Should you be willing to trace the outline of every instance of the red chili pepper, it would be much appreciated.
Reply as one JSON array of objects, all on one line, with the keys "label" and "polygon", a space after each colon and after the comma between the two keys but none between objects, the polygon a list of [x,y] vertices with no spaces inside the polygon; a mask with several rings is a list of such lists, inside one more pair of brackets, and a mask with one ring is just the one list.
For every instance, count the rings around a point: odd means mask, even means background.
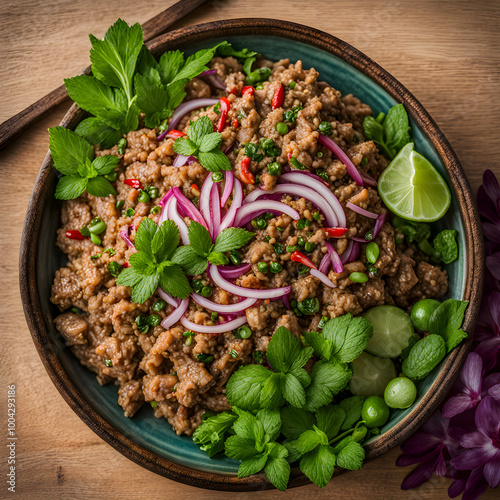
[{"label": "red chili pepper", "polygon": [[290,151],[288,154],[287,152],[287,156],[288,162],[292,156],[292,154]]},{"label": "red chili pepper", "polygon": [[141,183],[138,179],[126,179],[124,182],[125,184],[130,186],[136,189],[143,189],[143,187]]},{"label": "red chili pepper", "polygon": [[236,118],[234,118],[232,124],[234,128],[238,128],[239,124],[238,119]]},{"label": "red chili pepper", "polygon": [[304,254],[303,253],[298,251],[294,251],[291,255],[291,257],[290,257],[292,261],[300,263],[308,267],[313,269],[317,269],[316,265]]},{"label": "red chili pepper", "polygon": [[240,177],[242,181],[248,184],[254,184],[255,182],[255,178],[253,174],[254,173],[249,172],[248,168],[250,164],[251,160],[248,156],[244,156],[240,164]]},{"label": "red chili pepper", "polygon": [[235,95],[239,94],[238,93],[238,87],[234,86],[236,87],[233,87],[233,89],[231,89],[228,93]]},{"label": "red chili pepper", "polygon": [[324,229],[330,237],[340,237],[344,235],[348,230],[348,228],[342,227],[333,227],[331,228],[324,228]]},{"label": "red chili pepper", "polygon": [[81,233],[79,230],[68,230],[67,232],[66,230],[65,236],[70,239],[77,240],[84,240],[85,238]]},{"label": "red chili pepper", "polygon": [[193,183],[191,186],[191,188],[199,191],[199,188],[196,183]]},{"label": "red chili pepper", "polygon": [[278,108],[282,106],[284,99],[284,91],[283,87],[280,83],[276,90],[274,96],[272,100],[272,108],[273,110]]},{"label": "red chili pepper", "polygon": [[253,86],[244,86],[242,89],[242,95],[246,94],[247,92],[250,95],[254,95],[255,90]]},{"label": "red chili pepper", "polygon": [[230,109],[231,105],[230,101],[225,97],[222,97],[219,102],[220,102],[220,108],[221,112],[219,120],[217,126],[217,132],[221,133],[226,124],[226,121],[229,109]]},{"label": "red chili pepper", "polygon": [[130,266],[131,265],[127,262],[124,262],[123,267],[125,268],[129,268]]},{"label": "red chili pepper", "polygon": [[179,138],[184,137],[187,135],[181,131],[174,129],[172,130],[170,130],[167,135],[168,135],[176,139]]}]

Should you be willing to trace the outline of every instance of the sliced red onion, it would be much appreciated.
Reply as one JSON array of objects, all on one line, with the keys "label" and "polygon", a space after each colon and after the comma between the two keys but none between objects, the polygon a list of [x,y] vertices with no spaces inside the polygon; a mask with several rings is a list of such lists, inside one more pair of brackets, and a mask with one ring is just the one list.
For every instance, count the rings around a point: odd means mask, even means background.
[{"label": "sliced red onion", "polygon": [[[198,109],[202,107],[215,105],[218,101],[218,99],[208,98],[200,98],[185,102],[179,105],[175,110],[172,116],[169,121],[168,126],[168,130],[176,129],[178,124],[182,117],[193,110]],[[157,140],[161,140],[161,133]]]},{"label": "sliced red onion", "polygon": [[267,191],[260,189],[255,190],[246,197],[244,201],[244,205],[256,199],[265,194],[283,193],[305,198],[318,207],[325,217],[328,226],[333,227],[339,226],[336,214],[331,205],[320,195],[315,190],[305,186],[296,184],[287,183],[276,186],[273,190]]},{"label": "sliced red onion", "polygon": [[169,199],[174,195],[174,193],[173,189],[169,189],[167,192],[160,201],[159,204],[162,207],[166,204]]},{"label": "sliced red onion", "polygon": [[236,139],[234,142],[223,151],[226,155],[230,153],[235,147],[239,146],[239,143]]},{"label": "sliced red onion", "polygon": [[187,309],[189,304],[189,299],[182,299],[179,306],[167,317],[160,323],[162,327],[167,330],[176,323],[180,320],[185,319],[183,316]]},{"label": "sliced red onion", "polygon": [[285,294],[282,298],[284,304],[287,309],[291,309],[289,294]]},{"label": "sliced red onion", "polygon": [[[306,186],[311,188],[323,197],[333,210],[338,221],[338,226],[345,227],[346,225],[346,219],[344,211],[339,201],[333,192],[323,183],[322,179],[317,176],[312,177],[314,174],[298,171],[294,171],[289,173],[285,174],[280,177],[280,181],[290,182]],[[316,201],[310,200],[314,203]]]},{"label": "sliced red onion", "polygon": [[175,199],[175,197],[170,197],[162,208],[162,209],[158,223],[159,226],[170,217],[168,215],[169,208],[171,204],[173,199]]},{"label": "sliced red onion", "polygon": [[175,167],[181,167],[187,164],[188,164],[198,160],[193,156],[187,156],[179,154],[176,157],[172,166]]},{"label": "sliced red onion", "polygon": [[214,184],[213,180],[211,175],[209,174],[206,178],[204,182],[200,191],[199,204],[200,213],[207,224],[207,228],[211,236],[213,237],[213,225],[211,209],[211,191]]},{"label": "sliced red onion", "polygon": [[342,263],[344,264],[355,261],[359,257],[360,251],[360,243],[350,238],[348,246],[340,258]]},{"label": "sliced red onion", "polygon": [[317,278],[321,281],[327,286],[333,288],[337,287],[336,286],[327,276],[318,270],[314,269],[311,269],[310,272],[311,275]]},{"label": "sliced red onion", "polygon": [[343,271],[343,264],[340,258],[340,257],[333,246],[327,241],[325,241],[325,244],[328,250],[331,260],[334,272],[337,273],[342,273]]},{"label": "sliced red onion", "polygon": [[223,323],[218,324],[213,326],[209,326],[199,325],[195,323],[190,321],[184,316],[181,317],[180,320],[183,326],[194,332],[203,333],[214,334],[228,332],[233,330],[247,323],[247,319],[245,315],[243,315],[231,321]]},{"label": "sliced red onion", "polygon": [[379,215],[364,209],[350,202],[346,202],[346,207],[359,214],[370,218],[377,219]]},{"label": "sliced red onion", "polygon": [[216,74],[217,74],[217,69],[212,69],[204,71],[198,75],[198,77],[202,77],[211,75]]},{"label": "sliced red onion", "polygon": [[353,244],[350,255],[347,262],[351,262],[355,261],[359,258],[360,254],[360,251],[361,247],[359,243],[355,241]]},{"label": "sliced red onion", "polygon": [[375,187],[377,186],[377,181],[372,177],[368,174],[361,170],[359,170],[359,172],[364,181],[365,185]]},{"label": "sliced red onion", "polygon": [[329,183],[327,182],[318,175],[313,173],[306,170],[300,171],[295,170],[291,170],[291,172],[295,173],[297,172],[310,177],[317,180],[327,187],[329,186]]},{"label": "sliced red onion", "polygon": [[289,206],[280,202],[269,200],[262,200],[261,201],[257,201],[245,205],[238,209],[234,222],[234,226],[239,227],[244,225],[254,216],[255,212],[274,212],[283,213],[290,216],[295,220],[301,219],[299,213]]},{"label": "sliced red onion", "polygon": [[221,205],[218,184],[214,183],[212,187],[210,196],[211,224],[211,236],[214,241],[220,231],[221,219]]},{"label": "sliced red onion", "polygon": [[156,292],[159,296],[169,304],[177,308],[179,305],[179,299],[175,298],[160,288],[158,288]]},{"label": "sliced red onion", "polygon": [[366,243],[369,241],[364,238],[356,237],[352,236],[354,237],[350,237],[350,239],[356,242],[361,243]]},{"label": "sliced red onion", "polygon": [[188,232],[188,228],[186,224],[179,214],[177,210],[177,202],[178,204],[177,198],[173,197],[168,203],[168,207],[164,207],[167,209],[168,217],[170,219],[176,224],[179,230],[183,245],[189,245],[190,243]]},{"label": "sliced red onion", "polygon": [[378,235],[382,227],[385,223],[387,218],[387,213],[384,213],[379,215],[375,223],[373,234],[373,239],[375,239]]},{"label": "sliced red onion", "polygon": [[345,152],[330,138],[322,134],[319,134],[319,142],[330,150],[346,167],[348,173],[357,184],[364,187],[364,182],[358,170],[354,165]]},{"label": "sliced red onion", "polygon": [[350,238],[347,246],[345,250],[340,257],[342,264],[343,264],[347,263],[352,250],[353,246],[355,242],[351,239]]},{"label": "sliced red onion", "polygon": [[234,179],[234,174],[232,170],[229,170],[224,172],[225,180],[224,190],[222,195],[220,207],[224,207],[228,199],[231,194],[233,189]]},{"label": "sliced red onion", "polygon": [[259,299],[252,298],[248,298],[240,302],[233,304],[225,305],[219,304],[209,300],[201,295],[195,293],[191,293],[191,297],[195,302],[209,310],[214,311],[220,313],[243,313],[247,308],[252,306]]},{"label": "sliced red onion", "polygon": [[244,264],[236,266],[223,266],[225,265],[218,266],[221,275],[226,279],[235,279],[247,273],[251,267],[251,264],[247,263],[249,264]]},{"label": "sliced red onion", "polygon": [[174,187],[170,189],[173,191],[173,194],[177,199],[179,203],[179,210],[182,209],[185,214],[191,219],[203,225],[208,230],[208,225],[198,210],[195,206],[181,191],[178,187]]},{"label": "sliced red onion", "polygon": [[323,273],[327,273],[332,262],[331,258],[329,253],[327,251],[323,257],[318,268],[319,271]]},{"label": "sliced red onion", "polygon": [[241,183],[238,179],[234,179],[234,194],[232,202],[230,207],[223,219],[219,227],[219,233],[225,229],[233,225],[237,210],[241,207],[243,199],[243,191]]},{"label": "sliced red onion", "polygon": [[137,251],[135,246],[131,240],[130,239],[130,226],[126,225],[123,229],[119,234],[121,238],[125,241],[127,245],[135,251]]},{"label": "sliced red onion", "polygon": [[285,294],[289,293],[291,289],[289,286],[280,288],[259,290],[241,287],[233,284],[223,278],[216,266],[212,264],[210,267],[211,277],[215,284],[228,292],[238,296],[262,299],[281,297]]}]

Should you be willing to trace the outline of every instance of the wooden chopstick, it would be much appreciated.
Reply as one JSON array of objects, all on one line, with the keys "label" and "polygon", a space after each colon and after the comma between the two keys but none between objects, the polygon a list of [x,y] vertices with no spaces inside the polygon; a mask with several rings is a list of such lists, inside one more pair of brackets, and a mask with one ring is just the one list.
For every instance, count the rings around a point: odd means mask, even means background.
[{"label": "wooden chopstick", "polygon": [[[37,120],[43,115],[69,98],[64,85],[62,85],[22,111],[4,122],[0,126],[0,151],[22,131],[31,124]],[[167,31],[170,26],[179,21],[209,0],[180,0],[173,5],[151,19],[142,24],[144,41],[146,42]],[[90,74],[91,69],[89,65],[81,74]]]}]

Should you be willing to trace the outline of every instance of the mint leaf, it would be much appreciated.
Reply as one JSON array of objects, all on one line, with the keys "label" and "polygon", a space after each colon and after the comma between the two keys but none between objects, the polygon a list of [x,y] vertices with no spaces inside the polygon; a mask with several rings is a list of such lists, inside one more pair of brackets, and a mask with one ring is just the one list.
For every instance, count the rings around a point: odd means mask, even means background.
[{"label": "mint leaf", "polygon": [[[309,384],[310,380],[309,375],[305,371],[301,369],[307,362],[310,359],[314,352],[312,347],[303,347],[293,361],[290,368],[289,372],[294,374],[301,382],[304,386]],[[303,382],[305,376],[306,381]]]},{"label": "mint leaf", "polygon": [[446,343],[447,352],[457,346],[468,335],[460,329],[464,319],[465,311],[468,305],[468,301],[463,301],[452,299],[448,299],[441,304],[432,314],[429,320],[429,331],[433,334],[440,335]]},{"label": "mint leaf", "polygon": [[332,477],[334,472],[336,461],[335,456],[331,447],[325,445],[321,445],[316,448],[302,457],[300,464],[300,469],[313,483],[322,488],[326,486]]},{"label": "mint leaf", "polygon": [[256,235],[251,232],[241,228],[228,228],[220,232],[216,238],[214,246],[213,251],[218,252],[226,252],[232,250],[239,249],[249,241]]},{"label": "mint leaf", "polygon": [[346,430],[352,428],[357,421],[361,418],[362,409],[364,402],[364,397],[360,396],[354,396],[341,400],[339,404],[344,411],[346,415],[345,419],[341,427],[341,430]]},{"label": "mint leaf", "polygon": [[144,275],[150,275],[155,273],[156,269],[154,264],[148,257],[144,252],[137,252],[130,255],[129,262],[133,269]]},{"label": "mint leaf", "polygon": [[104,177],[98,176],[99,177],[89,178],[86,189],[88,193],[94,196],[99,197],[103,197],[107,196],[111,194],[116,195],[116,192],[111,183],[106,179]]},{"label": "mint leaf", "polygon": [[191,246],[181,246],[176,249],[172,257],[172,261],[180,265],[184,272],[188,275],[198,275],[203,273],[206,269],[208,265],[207,258],[199,256]]},{"label": "mint leaf", "polygon": [[159,282],[162,289],[166,292],[175,297],[183,299],[187,298],[192,290],[189,282],[179,265],[174,264],[164,269],[160,276]]},{"label": "mint leaf", "polygon": [[176,153],[188,156],[195,154],[197,150],[196,144],[191,140],[185,137],[177,138],[173,144],[173,148]]},{"label": "mint leaf", "polygon": [[233,48],[229,42],[222,42],[217,48],[217,53],[222,57],[228,57],[230,56],[236,58],[239,62],[243,64],[243,69],[248,76],[251,72],[252,65],[255,61],[257,59],[258,53],[245,48],[238,51]]},{"label": "mint leaf", "polygon": [[92,178],[97,176],[98,174],[97,170],[93,166],[91,161],[87,158],[85,158],[85,159],[78,167],[77,171],[80,176],[86,178]]},{"label": "mint leaf", "polygon": [[415,380],[419,380],[425,377],[439,364],[446,354],[446,349],[445,342],[441,336],[434,334],[430,334],[420,340],[411,348],[407,358],[403,361],[402,369],[403,373],[409,378]]},{"label": "mint leaf", "polygon": [[66,175],[59,179],[56,189],[55,194],[55,199],[65,200],[74,199],[79,197],[85,190],[87,186],[88,179],[79,177],[70,176]]},{"label": "mint leaf", "polygon": [[281,409],[282,428],[281,431],[288,439],[296,439],[304,432],[311,429],[315,422],[315,418],[313,414],[303,409],[288,406]]},{"label": "mint leaf", "polygon": [[100,145],[102,150],[110,148],[115,144],[116,144],[121,137],[121,133],[117,130],[111,127],[98,118],[94,117],[89,117],[80,122],[75,129],[75,133],[84,139],[92,145]]},{"label": "mint leaf", "polygon": [[306,401],[306,396],[305,391],[303,387],[299,381],[292,373],[287,373],[282,375],[281,382],[281,390],[285,399],[293,406],[300,408],[304,406]]},{"label": "mint leaf", "polygon": [[265,381],[262,386],[260,397],[260,405],[262,408],[275,409],[280,408],[284,404],[284,400],[282,392],[281,382],[282,378],[282,374],[278,373],[273,373],[269,372],[270,376]]},{"label": "mint leaf", "polygon": [[338,453],[336,461],[338,466],[350,470],[357,470],[361,468],[365,457],[365,452],[362,446],[358,442],[351,441]]},{"label": "mint leaf", "polygon": [[317,357],[323,357],[328,360],[330,359],[332,354],[333,348],[333,344],[322,334],[318,333],[314,331],[307,331],[303,333],[303,334],[307,342],[311,347]]},{"label": "mint leaf", "polygon": [[160,263],[170,257],[179,244],[180,240],[180,234],[177,225],[171,220],[165,220],[160,226],[155,233],[151,242],[151,249],[158,263]]},{"label": "mint leaf", "polygon": [[260,410],[256,416],[258,420],[262,423],[263,427],[266,437],[266,442],[275,441],[279,436],[282,423],[281,420],[280,412],[276,410]]},{"label": "mint leaf", "polygon": [[[169,107],[169,96],[167,91],[159,84],[146,78],[140,74],[136,74],[134,80],[135,89],[137,94],[137,105],[145,115],[145,125],[150,128],[155,128],[165,119],[172,115],[172,111]],[[159,81],[159,74],[154,69],[150,75],[153,79],[156,74]]]},{"label": "mint leaf", "polygon": [[137,229],[134,242],[135,246],[139,252],[144,252],[152,261],[152,253],[151,246],[152,240],[154,236],[158,230],[157,224],[150,219],[145,217],[140,223]]},{"label": "mint leaf", "polygon": [[[265,466],[264,470],[271,483],[278,489],[285,492],[287,486],[290,473],[290,466],[288,462],[284,458],[280,457],[277,458],[269,457]],[[286,450],[282,445],[278,445],[282,448]]]},{"label": "mint leaf", "polygon": [[261,365],[248,365],[238,369],[229,379],[226,386],[226,394],[229,404],[245,410],[258,410],[260,406],[259,402],[263,383],[271,376],[272,372]]},{"label": "mint leaf", "polygon": [[209,262],[215,265],[225,265],[229,263],[229,260],[227,256],[220,252],[212,252],[208,255],[207,259]]},{"label": "mint leaf", "polygon": [[458,233],[456,230],[445,229],[438,234],[433,240],[434,252],[434,256],[446,264],[449,264],[454,261],[458,258],[458,246],[456,241],[456,237]]},{"label": "mint leaf", "polygon": [[329,440],[333,439],[338,433],[346,417],[345,411],[339,405],[328,405],[319,409],[316,414],[317,427],[326,434]]},{"label": "mint leaf", "polygon": [[[156,271],[154,274],[148,275],[142,275],[141,280],[132,287],[132,293],[131,298],[132,302],[139,303],[143,303],[154,293],[158,286],[160,279],[160,277]],[[123,273],[121,273],[119,277],[120,278]]]},{"label": "mint leaf", "polygon": [[204,168],[212,172],[217,171],[222,171],[231,170],[232,168],[230,161],[224,153],[218,149],[213,150],[208,152],[199,152],[198,157],[199,161]]},{"label": "mint leaf", "polygon": [[238,470],[238,478],[243,478],[257,473],[263,469],[266,463],[268,458],[266,454],[259,454],[252,457],[248,458],[241,463]]},{"label": "mint leaf", "polygon": [[100,175],[104,175],[108,174],[113,171],[118,164],[120,160],[120,158],[116,156],[109,155],[105,155],[96,158],[92,161],[92,165],[98,173]]},{"label": "mint leaf", "polygon": [[209,418],[203,422],[195,431],[193,435],[193,442],[196,444],[211,457],[220,452],[224,449],[224,441],[227,433],[237,417],[233,413],[223,412]]},{"label": "mint leaf", "polygon": [[[237,435],[235,436],[231,436],[226,440],[225,445],[225,454],[230,458],[237,460],[245,460],[251,457],[258,455],[259,453],[254,446],[254,441],[250,438],[245,438]],[[259,469],[260,471],[263,466]]]},{"label": "mint leaf", "polygon": [[125,269],[120,273],[116,282],[118,285],[123,286],[132,287],[141,281],[143,276],[139,271],[132,267],[130,267]]},{"label": "mint leaf", "polygon": [[328,439],[326,434],[316,428],[316,430],[308,430],[301,434],[294,444],[295,448],[302,454],[306,454],[315,448],[319,445],[328,445]]},{"label": "mint leaf", "polygon": [[[290,369],[288,373],[292,374],[299,381],[303,387],[307,387],[310,384],[311,380],[309,375],[304,369],[300,368],[294,368],[292,364],[292,368]],[[301,351],[301,355],[298,356],[301,356],[304,351],[306,355],[309,355],[309,353],[312,352],[312,348],[310,352],[308,349],[310,348],[303,348]]]},{"label": "mint leaf", "polygon": [[279,327],[272,337],[267,349],[266,354],[267,359],[274,370],[286,373],[291,367],[294,360],[299,354],[301,349],[301,345],[297,338],[287,329],[284,327]]},{"label": "mint leaf", "polygon": [[[196,221],[191,221],[189,228],[188,233],[190,244],[193,249],[199,256],[206,257],[212,248],[212,240],[208,231],[205,227]],[[225,251],[223,250],[216,250],[219,251]],[[224,231],[220,233],[221,235]]]},{"label": "mint leaf", "polygon": [[54,167],[63,174],[73,176],[77,174],[79,166],[84,163],[86,159],[92,160],[94,156],[93,148],[83,139],[72,131],[60,126],[49,128],[49,144],[52,157],[54,161]]},{"label": "mint leaf", "polygon": [[460,329],[456,330],[452,333],[451,333],[446,341],[446,346],[447,352],[449,352],[460,344],[462,341],[468,337],[468,334],[464,331]]},{"label": "mint leaf", "polygon": [[213,132],[202,137],[199,143],[199,147],[200,151],[205,152],[210,151],[215,148],[219,148],[222,141],[222,137],[220,133]]},{"label": "mint leaf", "polygon": [[411,142],[410,129],[408,116],[404,107],[403,104],[397,104],[390,109],[383,123],[385,139],[388,148],[392,151],[394,156],[407,144]]},{"label": "mint leaf", "polygon": [[212,122],[207,116],[203,116],[194,121],[190,121],[187,134],[192,142],[199,148],[201,144],[204,137],[209,135],[216,134],[221,137],[221,135],[217,133],[214,133],[214,127]]}]

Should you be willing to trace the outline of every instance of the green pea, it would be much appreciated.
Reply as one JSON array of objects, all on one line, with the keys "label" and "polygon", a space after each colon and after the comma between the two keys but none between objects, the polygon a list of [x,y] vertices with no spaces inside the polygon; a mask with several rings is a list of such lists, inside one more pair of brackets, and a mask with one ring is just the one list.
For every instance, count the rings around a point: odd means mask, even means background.
[{"label": "green pea", "polygon": [[127,217],[131,217],[135,215],[135,210],[131,208],[128,208],[126,211],[126,215]]},{"label": "green pea", "polygon": [[292,81],[288,84],[291,89],[294,89],[296,85],[296,82],[294,81]]},{"label": "green pea", "polygon": [[212,312],[211,315],[211,321],[213,322],[217,321],[217,320],[219,316],[218,312]]},{"label": "green pea", "polygon": [[300,162],[294,157],[292,156],[289,161],[290,164],[297,169],[301,170],[305,170],[306,168],[306,166]]},{"label": "green pea", "polygon": [[296,251],[297,249],[297,245],[292,245],[294,246],[287,246],[286,248],[286,252],[288,253],[292,253]]},{"label": "green pea", "polygon": [[209,297],[212,295],[213,291],[211,287],[205,286],[204,286],[201,291],[201,295],[204,297]]},{"label": "green pea", "polygon": [[158,312],[164,309],[167,305],[166,301],[162,300],[164,299],[159,299],[153,304],[152,309],[153,311]]},{"label": "green pea", "polygon": [[281,171],[281,166],[279,163],[275,162],[268,164],[268,169],[270,174],[276,176],[280,175]]},{"label": "green pea", "polygon": [[331,123],[324,121],[320,123],[318,127],[319,132],[325,135],[330,135],[332,131],[332,127]]},{"label": "green pea", "polygon": [[113,171],[104,176],[107,180],[111,182],[115,182],[116,181],[118,176],[118,172],[114,171]]},{"label": "green pea", "polygon": [[100,246],[102,242],[100,237],[93,233],[90,233],[90,238],[92,242],[96,245]]},{"label": "green pea", "polygon": [[223,180],[224,175],[222,172],[218,171],[212,173],[212,180],[215,182],[219,182]]},{"label": "green pea", "polygon": [[119,211],[120,210],[123,208],[125,202],[123,201],[125,200],[118,200],[116,203],[116,207]]},{"label": "green pea", "polygon": [[360,272],[354,272],[350,274],[349,279],[354,282],[357,283],[364,283],[368,281],[369,280],[368,276],[364,273]]},{"label": "green pea", "polygon": [[154,186],[151,186],[147,188],[147,191],[152,200],[153,199],[159,196],[159,192],[158,188]]},{"label": "green pea", "polygon": [[306,243],[306,241],[303,237],[299,237],[298,240],[298,245],[302,247],[304,247]]},{"label": "green pea", "polygon": [[229,257],[230,261],[235,265],[237,265],[241,264],[241,258],[236,250],[232,250]]},{"label": "green pea", "polygon": [[304,248],[306,252],[312,252],[314,250],[315,246],[315,244],[308,241],[305,245]]},{"label": "green pea", "polygon": [[375,264],[379,256],[380,250],[378,245],[374,242],[371,242],[367,245],[366,250],[366,257],[368,261],[372,264]]},{"label": "green pea", "polygon": [[89,229],[90,233],[99,234],[100,234],[105,231],[107,226],[105,222],[99,219],[97,222],[91,224],[88,229]]},{"label": "green pea", "polygon": [[268,226],[267,225],[267,224],[265,220],[266,219],[260,218],[258,220],[257,218],[256,224],[257,228],[262,229]]},{"label": "green pea", "polygon": [[319,299],[315,297],[313,298],[306,299],[303,301],[298,303],[297,307],[301,313],[302,312],[305,315],[312,315],[316,314],[319,310],[320,306]]},{"label": "green pea", "polygon": [[161,323],[161,318],[159,315],[155,314],[151,314],[147,319],[148,324],[154,327],[155,326],[156,326]]},{"label": "green pea", "polygon": [[324,153],[320,151],[320,152],[317,153],[316,156],[321,159],[322,158]]},{"label": "green pea", "polygon": [[137,199],[138,201],[139,202],[146,203],[150,201],[150,197],[148,193],[145,191],[143,191],[141,190],[139,195]]},{"label": "green pea", "polygon": [[277,132],[281,135],[284,135],[288,133],[288,128],[287,124],[283,122],[279,122],[278,124],[277,122],[276,128]]},{"label": "green pea", "polygon": [[193,289],[198,293],[200,293],[204,285],[203,284],[201,280],[193,280],[192,283]]},{"label": "green pea", "polygon": [[251,328],[247,325],[243,325],[234,332],[234,334],[235,338],[240,339],[247,339],[251,337],[252,333]]},{"label": "green pea", "polygon": [[280,263],[276,262],[271,262],[270,267],[270,271],[275,274],[279,273],[282,269],[282,265]]},{"label": "green pea", "polygon": [[259,262],[257,267],[260,272],[265,274],[266,273],[268,272],[268,267],[269,267],[267,263],[265,262]]},{"label": "green pea", "polygon": [[162,210],[160,206],[155,206],[151,208],[150,213],[152,214],[156,214],[154,215],[161,213],[161,209]]}]

